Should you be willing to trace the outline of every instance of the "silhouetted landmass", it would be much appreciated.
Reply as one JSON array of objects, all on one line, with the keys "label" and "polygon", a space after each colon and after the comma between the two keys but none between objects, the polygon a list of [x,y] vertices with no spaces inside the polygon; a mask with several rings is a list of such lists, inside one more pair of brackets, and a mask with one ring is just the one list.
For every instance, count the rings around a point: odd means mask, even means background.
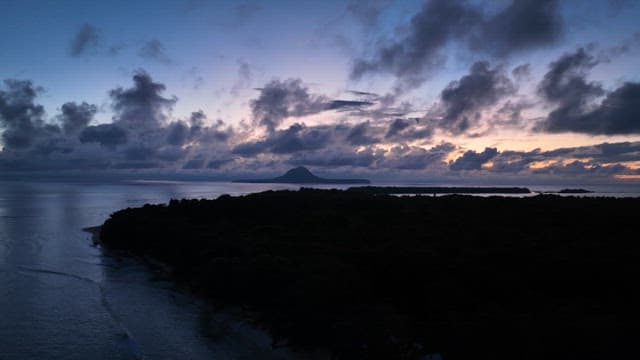
[{"label": "silhouetted landmass", "polygon": [[114,213],[102,226],[101,239],[107,247],[154,258],[172,267],[176,279],[213,301],[218,307],[241,307],[250,319],[266,328],[278,344],[287,344],[295,349],[327,349],[340,359],[414,359],[429,353],[441,353],[443,359],[638,359],[637,336],[640,332],[637,309],[640,299],[636,284],[640,274],[640,247],[636,227],[640,199],[582,198],[542,195],[524,198],[452,196],[432,197],[403,197],[378,195],[371,192],[303,189],[297,192],[271,191],[239,197],[222,196],[215,200],[173,200],[167,205],[147,205]]},{"label": "silhouetted landmass", "polygon": [[558,192],[558,193],[563,194],[580,194],[591,193],[593,192],[585,189],[563,189],[559,191]]},{"label": "silhouetted landmass", "polygon": [[514,187],[386,187],[365,186],[361,187],[354,187],[347,189],[350,191],[364,192],[374,194],[392,194],[396,195],[407,194],[527,194],[532,192],[528,188]]},{"label": "silhouetted landmass", "polygon": [[313,174],[305,167],[297,167],[288,171],[283,175],[278,177],[266,179],[245,179],[235,180],[232,182],[243,183],[282,183],[305,184],[369,184],[371,181],[364,179],[331,179],[319,177]]}]

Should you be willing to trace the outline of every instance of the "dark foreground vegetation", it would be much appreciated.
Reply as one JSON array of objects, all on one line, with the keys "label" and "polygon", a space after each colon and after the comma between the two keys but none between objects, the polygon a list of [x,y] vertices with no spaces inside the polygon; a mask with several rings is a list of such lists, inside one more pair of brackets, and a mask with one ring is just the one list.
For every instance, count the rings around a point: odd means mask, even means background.
[{"label": "dark foreground vegetation", "polygon": [[219,305],[243,309],[247,318],[269,330],[276,343],[298,349],[327,349],[338,359],[411,359],[439,352],[443,359],[640,359],[637,342],[640,331],[637,319],[640,248],[637,226],[639,199],[579,198],[544,195],[526,198],[450,196],[438,197],[398,197],[351,191],[304,190],[267,192],[240,197],[222,196],[216,200],[187,200],[123,210],[112,215],[101,228],[101,241],[108,247],[155,258],[173,267],[175,278]]}]

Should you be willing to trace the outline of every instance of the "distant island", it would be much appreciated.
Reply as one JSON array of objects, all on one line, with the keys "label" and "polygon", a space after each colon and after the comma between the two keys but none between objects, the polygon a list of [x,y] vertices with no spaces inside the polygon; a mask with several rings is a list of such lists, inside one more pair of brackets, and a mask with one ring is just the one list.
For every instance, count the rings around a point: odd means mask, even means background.
[{"label": "distant island", "polygon": [[376,194],[403,195],[406,194],[528,194],[532,192],[527,188],[517,187],[400,187],[390,186],[386,187],[370,186],[364,186],[360,187],[352,187],[347,190],[349,191]]},{"label": "distant island", "polygon": [[628,359],[625,355],[637,353],[637,323],[634,318],[640,299],[635,283],[640,271],[636,223],[640,199],[626,199],[545,195],[521,197],[481,197],[460,195],[399,197],[367,191],[303,189],[299,191],[270,191],[239,197],[224,195],[215,200],[173,200],[169,203],[114,212],[101,228],[99,238],[105,249],[152,260],[171,270],[172,278],[210,301],[218,309],[237,309],[248,320],[268,331],[275,346],[288,346],[292,351],[322,349],[335,359],[417,359],[440,358],[447,360],[486,359]]},{"label": "distant island", "polygon": [[284,175],[273,178],[259,179],[244,179],[232,180],[236,183],[277,183],[300,184],[368,184],[371,182],[366,179],[332,179],[319,177],[311,173],[307,168],[301,166],[289,170]]},{"label": "distant island", "polygon": [[580,189],[582,188],[576,189],[569,188],[558,191],[558,193],[563,194],[582,194],[591,193],[593,192],[585,189]]},{"label": "distant island", "polygon": [[580,188],[565,188],[560,190],[554,191],[539,191],[536,193],[543,194],[586,194],[593,193],[593,191],[588,190]]}]

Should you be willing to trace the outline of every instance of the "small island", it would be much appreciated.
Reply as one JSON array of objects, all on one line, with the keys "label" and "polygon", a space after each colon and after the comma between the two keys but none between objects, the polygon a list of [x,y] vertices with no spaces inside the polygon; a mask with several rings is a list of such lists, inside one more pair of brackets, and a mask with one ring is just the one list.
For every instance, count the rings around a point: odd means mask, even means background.
[{"label": "small island", "polygon": [[364,179],[332,179],[319,177],[311,173],[307,168],[301,166],[289,170],[283,175],[275,178],[259,179],[243,179],[235,180],[232,182],[241,183],[276,183],[299,184],[369,184],[371,181]]},{"label": "small island", "polygon": [[106,250],[152,259],[170,269],[174,280],[211,301],[218,309],[240,309],[246,318],[270,332],[275,345],[308,351],[323,349],[337,359],[422,359],[438,352],[445,360],[472,359],[550,359],[577,359],[628,358],[623,355],[636,353],[637,324],[632,315],[640,302],[635,282],[640,274],[640,244],[635,227],[640,198],[565,197],[552,194],[523,197],[479,197],[459,195],[401,197],[361,191],[302,189],[298,191],[270,191],[237,197],[224,195],[215,200],[173,200],[167,204],[117,211],[101,226],[100,240]]},{"label": "small island", "polygon": [[580,188],[568,188],[566,189],[562,189],[557,193],[561,194],[583,194],[592,193],[592,191]]},{"label": "small island", "polygon": [[385,187],[375,186],[363,186],[359,187],[352,187],[348,189],[348,191],[369,193],[372,194],[399,195],[418,194],[530,194],[531,192],[528,188],[516,187],[415,187],[389,186]]}]

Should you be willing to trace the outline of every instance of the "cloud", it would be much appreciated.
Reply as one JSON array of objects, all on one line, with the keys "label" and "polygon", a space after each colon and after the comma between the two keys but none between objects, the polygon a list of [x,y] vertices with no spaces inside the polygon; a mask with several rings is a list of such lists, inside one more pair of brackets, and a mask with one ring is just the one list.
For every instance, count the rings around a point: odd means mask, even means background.
[{"label": "cloud", "polygon": [[288,163],[292,165],[312,166],[330,168],[359,168],[371,171],[395,171],[399,170],[416,171],[421,171],[428,169],[445,171],[445,157],[456,147],[448,142],[427,149],[405,145],[395,146],[387,150],[369,146],[356,150],[352,147],[337,144],[333,146],[316,151],[296,153],[288,159]]},{"label": "cloud", "polygon": [[[640,142],[609,143],[551,150],[513,151],[489,147],[481,151],[462,149],[451,143],[428,145],[435,127],[423,119],[404,118],[382,119],[308,126],[301,122],[264,132],[249,128],[236,130],[221,120],[208,119],[203,111],[194,111],[188,118],[175,118],[171,113],[177,98],[164,96],[165,86],[142,70],[133,74],[131,86],[115,88],[109,92],[113,116],[110,123],[92,124],[99,107],[83,102],[67,102],[62,105],[59,112],[48,118],[37,100],[42,90],[27,80],[6,80],[0,91],[0,124],[3,147],[0,153],[0,170],[5,171],[57,170],[96,170],[105,171],[129,169],[218,172],[230,174],[280,168],[290,165],[319,166],[328,171],[339,171],[391,177],[397,175],[459,178],[461,171],[477,176],[518,176],[529,181],[532,177],[601,178],[638,172],[633,167],[640,161]],[[512,87],[502,68],[491,68],[488,63],[476,63],[467,74],[448,86],[441,100],[443,119],[471,116],[500,101]],[[304,116],[313,113],[371,106],[369,101],[351,100],[332,100],[325,96],[312,94],[297,80],[271,82],[264,88],[284,92],[282,96],[255,98],[264,102],[255,105],[261,112],[257,115],[272,114],[285,117]],[[627,82],[603,97],[602,102],[587,106],[584,116],[598,113],[599,118],[616,118],[616,124],[627,125],[621,109],[626,109],[635,98],[638,86]],[[552,94],[576,76],[584,80],[591,60],[579,56],[574,60],[565,59],[554,64],[555,72],[548,76],[545,90]],[[466,150],[454,160],[450,156],[461,150]]]},{"label": "cloud", "polygon": [[494,105],[505,96],[515,93],[515,88],[512,82],[503,72],[501,68],[490,68],[490,64],[484,61],[474,63],[471,67],[469,74],[456,81],[451,82],[440,94],[441,105],[444,113],[436,126],[455,134],[463,133],[478,121],[481,111],[490,106]]},{"label": "cloud", "polygon": [[393,121],[390,125],[388,130],[386,134],[385,133],[385,138],[390,138],[394,137],[401,132],[407,128],[412,124],[411,120],[404,119],[400,118],[394,120]]},{"label": "cloud", "polygon": [[570,116],[560,119],[556,116],[550,117],[547,129],[554,131],[563,130],[593,134],[636,134],[640,133],[640,109],[640,83],[626,82],[622,86],[607,94],[601,104],[588,112],[577,116]]},{"label": "cloud", "polygon": [[263,88],[257,89],[261,92],[258,98],[251,101],[251,107],[255,122],[260,125],[266,127],[268,131],[273,132],[280,123],[287,117],[298,117],[320,112],[326,109],[326,103],[327,99],[323,97],[311,95],[300,79],[289,79],[284,81],[274,80],[268,83]]},{"label": "cloud", "polygon": [[425,150],[423,147],[414,147],[405,145],[395,146],[390,149],[389,153],[385,155],[384,161],[381,165],[385,168],[404,170],[423,170],[431,166],[442,167],[446,166],[444,160],[449,153],[455,149],[455,145],[448,143],[444,143]]},{"label": "cloud", "polygon": [[337,146],[308,153],[297,153],[288,159],[288,163],[295,166],[313,166],[331,168],[349,167],[366,168],[372,168],[384,159],[384,150],[367,147],[359,151],[355,151],[352,147],[344,146]]},{"label": "cloud", "polygon": [[549,44],[557,40],[563,31],[557,0],[514,0],[496,14],[488,15],[482,8],[464,0],[427,0],[417,14],[413,16],[406,28],[398,31],[402,35],[389,41],[380,41],[371,58],[359,58],[354,60],[351,71],[351,78],[357,80],[368,74],[393,74],[399,82],[396,86],[398,90],[415,87],[421,84],[432,72],[442,67],[446,60],[443,49],[451,43],[455,43],[467,49],[504,57],[512,53]]},{"label": "cloud", "polygon": [[61,113],[58,117],[58,121],[62,124],[62,128],[66,134],[76,134],[83,129],[90,123],[97,112],[97,106],[83,102],[79,104],[74,102],[67,102],[61,106]]},{"label": "cloud", "polygon": [[75,35],[70,44],[69,50],[69,54],[74,57],[80,57],[84,55],[87,55],[95,51],[100,44],[101,38],[98,29],[89,23],[84,23]]},{"label": "cloud", "polygon": [[334,100],[329,102],[327,106],[327,110],[336,110],[347,111],[355,109],[359,109],[363,107],[367,107],[373,105],[374,103],[369,101],[365,101],[343,100]]},{"label": "cloud", "polygon": [[151,39],[143,44],[139,50],[138,55],[143,58],[156,61],[163,64],[168,65],[172,64],[173,62],[166,52],[165,48],[161,41],[157,39]]},{"label": "cloud", "polygon": [[[588,71],[598,64],[598,60],[584,48],[579,48],[575,52],[564,55],[549,65],[549,70],[545,75],[539,86],[538,91],[548,103],[557,105],[555,109],[549,113],[545,119],[537,125],[537,130],[551,132],[575,132],[591,134],[631,134],[640,133],[640,124],[637,120],[640,115],[640,110],[637,105],[640,100],[640,83],[626,82],[619,87],[610,92],[606,93],[599,83],[587,81]],[[599,104],[594,101],[605,96]]]},{"label": "cloud", "polygon": [[406,35],[402,38],[384,45],[377,49],[373,58],[369,60],[357,59],[353,65],[351,75],[352,79],[358,79],[368,73],[387,72],[405,80],[418,78],[418,82],[425,71],[441,66],[443,60],[438,51],[452,38],[462,37],[464,33],[473,29],[481,18],[481,14],[475,9],[460,1],[440,0],[425,1],[421,10],[411,20]]},{"label": "cloud", "polygon": [[347,142],[352,145],[358,146],[363,145],[369,145],[374,144],[379,142],[380,140],[374,133],[375,129],[372,128],[370,122],[367,121],[356,125],[350,129],[346,138]]},{"label": "cloud", "polygon": [[233,129],[220,120],[206,126],[206,115],[201,111],[193,112],[188,120],[175,120],[171,119],[171,110],[177,99],[163,97],[164,85],[154,81],[145,71],[139,71],[133,75],[133,86],[129,88],[116,88],[109,92],[114,116],[111,123],[91,125],[92,120],[97,111],[97,106],[85,103],[68,102],[62,105],[59,114],[47,120],[42,106],[35,102],[40,90],[27,80],[5,80],[5,89],[0,89],[0,127],[3,131],[2,136],[3,149],[0,153],[0,165],[3,169],[16,171],[66,169],[145,169],[182,168],[195,159],[202,159],[204,163],[223,158],[232,159],[228,142],[234,135]]},{"label": "cloud", "polygon": [[34,101],[41,89],[33,86],[32,81],[8,79],[4,81],[6,90],[0,90],[0,128],[4,129],[2,136],[4,147],[10,149],[24,149],[29,147],[35,142],[38,137],[47,135],[45,133],[55,133],[59,132],[59,128],[45,124],[43,118],[45,114],[44,109],[41,105],[35,104]]},{"label": "cloud", "polygon": [[284,119],[291,117],[301,117],[331,110],[342,111],[356,111],[374,104],[370,101],[340,100],[330,100],[327,96],[311,94],[306,86],[305,87],[300,79],[289,79],[282,81],[278,80],[274,80],[268,83],[264,87],[257,89],[261,92],[257,99],[253,99],[250,103],[255,124],[265,127],[268,132],[274,132]]},{"label": "cloud", "polygon": [[[564,55],[549,65],[549,70],[545,75],[539,86],[538,92],[549,102],[558,103],[564,108],[568,108],[568,112],[572,112],[578,110],[585,105],[585,101],[591,98],[599,96],[603,94],[603,90],[599,84],[587,81],[586,77],[589,70],[599,63],[585,48],[578,48],[575,52]],[[579,107],[576,109],[571,107]]]},{"label": "cloud", "polygon": [[470,47],[473,49],[484,50],[499,57],[515,52],[554,43],[561,36],[563,27],[559,9],[559,0],[513,0],[510,5],[493,17],[485,20],[482,25],[481,35],[477,38],[471,37]]},{"label": "cloud", "polygon": [[408,119],[404,118],[397,118],[392,120],[384,136],[385,140],[402,142],[418,140],[428,140],[433,134],[433,130],[432,126],[420,125],[420,118],[412,118]]},{"label": "cloud", "polygon": [[134,86],[128,89],[124,89],[120,87],[110,91],[109,95],[112,101],[112,108],[115,114],[114,123],[128,129],[135,131],[145,131],[155,129],[162,125],[168,119],[168,114],[172,109],[178,98],[166,98],[161,95],[165,89],[165,85],[160,83],[155,83],[148,73],[142,70],[138,70],[133,76]]},{"label": "cloud", "polygon": [[98,143],[101,145],[108,147],[113,147],[127,143],[127,134],[125,130],[118,126],[113,124],[101,124],[94,126],[90,126],[84,129],[80,134],[79,139],[81,143]]},{"label": "cloud", "polygon": [[458,158],[450,164],[449,168],[454,171],[467,170],[480,170],[482,167],[482,165],[488,162],[495,157],[498,153],[497,148],[491,148],[487,147],[484,151],[479,153],[472,150],[466,151],[462,156]]},{"label": "cloud", "polygon": [[452,163],[474,164],[463,167],[469,169],[473,168],[479,170],[478,166],[491,162],[491,166],[481,169],[485,172],[507,174],[551,174],[567,176],[572,175],[580,175],[605,176],[628,173],[632,172],[624,163],[634,163],[640,161],[640,142],[620,142],[618,143],[603,143],[595,145],[555,149],[544,151],[537,149],[527,152],[506,150],[494,154],[493,148],[488,148],[482,153],[476,153],[472,151],[468,151]]},{"label": "cloud", "polygon": [[250,142],[242,143],[233,148],[232,153],[245,157],[249,157],[264,153],[287,154],[304,151],[320,149],[326,146],[332,139],[332,129],[326,126],[308,127],[303,124],[296,123],[283,130],[278,130],[270,133],[266,139]]},{"label": "cloud", "polygon": [[621,174],[629,172],[630,169],[620,164],[609,165],[605,165],[589,162],[584,162],[576,160],[567,164],[558,163],[547,166],[543,168],[534,170],[534,174],[550,174],[555,175],[576,177],[593,176],[608,177],[617,174]]}]

